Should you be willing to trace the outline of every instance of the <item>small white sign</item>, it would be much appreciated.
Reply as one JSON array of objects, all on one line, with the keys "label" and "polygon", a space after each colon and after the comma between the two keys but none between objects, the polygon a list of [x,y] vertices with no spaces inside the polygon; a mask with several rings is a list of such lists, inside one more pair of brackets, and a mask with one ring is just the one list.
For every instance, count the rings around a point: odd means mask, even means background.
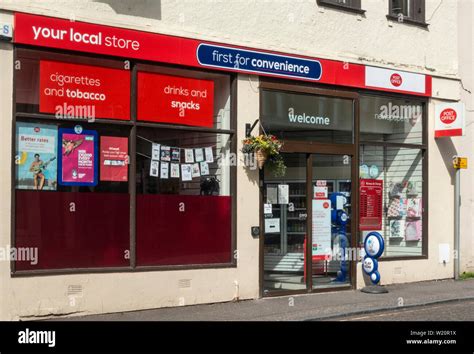
[{"label": "small white sign", "polygon": [[464,136],[465,124],[464,116],[465,108],[463,103],[458,102],[456,103],[451,103],[435,104],[435,138],[443,137],[460,136]]},{"label": "small white sign", "polygon": [[289,202],[289,185],[285,184],[281,184],[279,185],[278,186],[278,204],[288,204]]},{"label": "small white sign", "polygon": [[272,214],[272,204],[264,204],[264,214]]},{"label": "small white sign", "polygon": [[328,197],[328,187],[324,186],[315,186],[314,189],[314,194],[313,199],[327,199]]},{"label": "small white sign", "polygon": [[265,219],[265,233],[279,233],[280,231],[280,219],[278,218],[267,218],[269,219]]}]

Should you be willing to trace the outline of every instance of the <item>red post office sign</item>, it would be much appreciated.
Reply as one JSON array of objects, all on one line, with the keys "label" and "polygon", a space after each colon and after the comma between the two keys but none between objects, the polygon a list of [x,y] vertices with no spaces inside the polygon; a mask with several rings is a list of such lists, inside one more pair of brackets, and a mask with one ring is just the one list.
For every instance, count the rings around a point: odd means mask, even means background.
[{"label": "red post office sign", "polygon": [[373,231],[382,229],[383,197],[383,181],[374,179],[361,179],[360,181],[359,214],[360,212],[359,221],[359,229],[362,231]]},{"label": "red post office sign", "polygon": [[465,108],[463,103],[444,103],[435,105],[435,138],[444,137],[460,136],[464,135],[465,124],[464,119],[464,112]]},{"label": "red post office sign", "polygon": [[126,120],[130,119],[130,71],[96,66],[83,65],[54,61],[40,60],[40,113],[53,113],[59,118],[84,118],[89,120],[95,118],[102,118]]},{"label": "red post office sign", "polygon": [[147,121],[178,124],[192,126],[213,127],[214,103],[214,82],[211,80],[205,80],[152,73],[142,72],[138,72],[138,90],[137,119],[143,121]]}]

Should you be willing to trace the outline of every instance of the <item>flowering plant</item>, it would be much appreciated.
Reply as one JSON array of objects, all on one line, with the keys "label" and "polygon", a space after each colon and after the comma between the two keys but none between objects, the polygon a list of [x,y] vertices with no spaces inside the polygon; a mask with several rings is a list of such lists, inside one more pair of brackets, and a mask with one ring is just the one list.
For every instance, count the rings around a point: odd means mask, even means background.
[{"label": "flowering plant", "polygon": [[270,168],[275,176],[280,177],[285,175],[286,169],[283,158],[280,154],[280,151],[282,147],[283,143],[273,135],[260,135],[258,136],[252,136],[243,140],[242,152],[245,154],[254,153],[256,154],[257,162],[260,170],[268,159]]}]

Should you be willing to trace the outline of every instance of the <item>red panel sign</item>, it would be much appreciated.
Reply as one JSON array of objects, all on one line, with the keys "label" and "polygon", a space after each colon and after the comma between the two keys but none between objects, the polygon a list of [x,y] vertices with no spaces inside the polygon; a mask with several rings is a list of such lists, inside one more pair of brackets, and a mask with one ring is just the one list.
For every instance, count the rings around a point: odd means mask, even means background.
[{"label": "red panel sign", "polygon": [[382,229],[382,217],[383,207],[382,203],[383,193],[383,181],[374,179],[360,179],[360,208],[359,229],[362,231],[373,231]]},{"label": "red panel sign", "polygon": [[211,80],[204,80],[151,73],[138,72],[138,92],[137,115],[138,120],[179,124],[192,126],[213,127],[214,100],[214,82]]},{"label": "red panel sign", "polygon": [[100,139],[100,181],[111,181],[126,182],[128,179],[128,138],[124,137],[102,136]]},{"label": "red panel sign", "polygon": [[105,118],[125,120],[130,119],[130,71],[102,67],[41,60],[40,65],[40,112],[47,113],[53,113],[62,118],[85,118],[89,119],[98,118]]},{"label": "red panel sign", "polygon": [[[197,67],[204,67],[227,72],[241,72],[256,75],[275,77],[286,77],[293,80],[310,81],[315,82],[314,78],[281,75],[281,67],[286,65],[285,60],[294,58],[316,60],[321,64],[321,77],[316,80],[321,83],[385,91],[393,90],[379,85],[366,85],[365,65],[325,59],[314,58],[265,50],[260,50],[238,46],[225,46],[226,48],[239,50],[239,56],[220,55],[218,46],[223,50],[224,46],[215,42],[216,52],[212,51],[211,63],[201,63],[197,58],[198,49],[204,44],[214,45],[214,43],[191,39],[88,23],[21,13],[15,13],[15,22],[14,43],[115,56],[124,58],[139,59]],[[400,87],[396,92],[402,92],[422,96],[431,96],[431,76],[419,74],[426,79],[426,88],[421,91],[408,91]],[[261,56],[267,54],[275,54],[281,57],[281,62],[276,62],[263,60],[249,61],[248,55],[252,53]],[[254,64],[261,69],[265,65],[280,68],[274,72],[265,72],[246,69],[241,64]]]}]

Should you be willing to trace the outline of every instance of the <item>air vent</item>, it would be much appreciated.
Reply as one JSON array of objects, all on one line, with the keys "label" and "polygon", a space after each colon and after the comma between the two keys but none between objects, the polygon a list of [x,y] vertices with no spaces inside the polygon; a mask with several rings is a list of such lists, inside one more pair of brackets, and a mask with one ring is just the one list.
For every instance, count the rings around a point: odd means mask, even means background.
[{"label": "air vent", "polygon": [[178,282],[178,288],[182,289],[183,288],[190,288],[191,286],[191,279],[180,279]]},{"label": "air vent", "polygon": [[82,296],[83,290],[83,289],[82,285],[68,285],[67,294],[69,296]]}]

